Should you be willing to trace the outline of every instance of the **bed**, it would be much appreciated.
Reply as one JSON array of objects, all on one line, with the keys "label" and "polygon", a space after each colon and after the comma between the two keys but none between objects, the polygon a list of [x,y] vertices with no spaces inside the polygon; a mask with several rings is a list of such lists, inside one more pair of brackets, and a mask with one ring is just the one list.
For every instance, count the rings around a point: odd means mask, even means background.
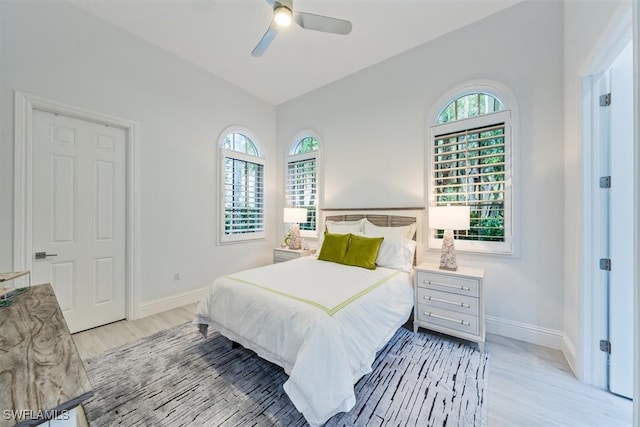
[{"label": "bed", "polygon": [[[322,211],[321,218],[328,234],[323,234],[317,255],[242,271],[216,279],[197,308],[194,322],[205,335],[209,326],[230,340],[256,352],[259,356],[282,367],[289,376],[283,387],[292,402],[312,426],[321,425],[338,412],[348,412],[355,404],[354,384],[371,370],[376,354],[408,319],[413,309],[412,266],[420,261],[423,209],[405,210],[338,210]],[[374,239],[381,242],[376,255],[376,269],[325,260],[333,238],[342,240],[349,236],[349,248],[357,258],[369,250],[360,249],[359,243],[375,244]]]}]

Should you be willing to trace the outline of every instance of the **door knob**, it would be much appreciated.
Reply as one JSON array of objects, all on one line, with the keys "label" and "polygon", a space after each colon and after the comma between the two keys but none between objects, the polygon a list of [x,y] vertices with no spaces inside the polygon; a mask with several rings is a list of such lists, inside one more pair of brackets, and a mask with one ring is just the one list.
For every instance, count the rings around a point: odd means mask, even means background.
[{"label": "door knob", "polygon": [[35,259],[46,259],[47,257],[51,257],[58,256],[58,254],[48,254],[44,251],[40,251],[42,252],[36,252],[35,255]]}]

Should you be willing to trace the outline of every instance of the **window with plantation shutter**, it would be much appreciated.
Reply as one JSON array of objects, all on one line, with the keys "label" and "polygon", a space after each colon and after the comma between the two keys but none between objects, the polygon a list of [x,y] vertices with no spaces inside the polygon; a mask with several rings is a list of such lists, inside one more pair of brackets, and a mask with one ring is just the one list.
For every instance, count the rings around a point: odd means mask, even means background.
[{"label": "window with plantation shutter", "polygon": [[264,225],[264,162],[254,141],[241,131],[226,133],[221,143],[222,173],[222,222],[220,239],[221,243],[263,238],[265,230]]},{"label": "window with plantation shutter", "polygon": [[[455,231],[456,249],[482,252],[511,253],[511,196],[511,111],[505,110],[501,101],[489,94],[474,93],[457,98],[443,109],[436,125],[431,127],[430,159],[431,169],[430,189],[432,206],[462,205],[470,207],[470,230]],[[440,247],[443,230],[431,230],[430,243],[432,247]]]},{"label": "window with plantation shutter", "polygon": [[305,208],[307,211],[307,222],[299,224],[300,231],[302,236],[311,237],[317,236],[317,219],[318,197],[319,192],[318,183],[318,157],[319,143],[316,137],[306,135],[296,139],[290,154],[287,158],[285,190],[285,206],[290,207]]}]

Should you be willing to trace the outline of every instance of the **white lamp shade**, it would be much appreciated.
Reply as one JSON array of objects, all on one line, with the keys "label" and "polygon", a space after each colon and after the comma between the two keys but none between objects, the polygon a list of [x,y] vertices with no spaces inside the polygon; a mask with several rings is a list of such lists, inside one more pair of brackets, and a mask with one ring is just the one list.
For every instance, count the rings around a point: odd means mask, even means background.
[{"label": "white lamp shade", "polygon": [[307,221],[307,208],[284,208],[284,223],[303,223]]},{"label": "white lamp shade", "polygon": [[470,206],[439,206],[437,207],[429,207],[428,212],[429,228],[435,229],[452,230],[468,230],[470,227]]}]

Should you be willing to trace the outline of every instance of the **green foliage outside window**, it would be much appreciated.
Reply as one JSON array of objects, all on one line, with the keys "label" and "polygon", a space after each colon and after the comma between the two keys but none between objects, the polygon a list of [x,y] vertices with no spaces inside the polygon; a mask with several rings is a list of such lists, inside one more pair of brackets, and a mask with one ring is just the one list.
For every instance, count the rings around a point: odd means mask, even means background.
[{"label": "green foliage outside window", "polygon": [[[300,230],[315,231],[316,227],[317,195],[317,161],[315,156],[301,159],[302,160],[289,161],[287,165],[287,174],[286,205],[292,207],[307,209],[307,221],[299,224]],[[317,152],[319,148],[318,139],[308,136],[300,139],[293,150],[292,155],[298,155]]]},{"label": "green foliage outside window", "polygon": [[445,123],[486,114],[503,110],[504,108],[501,101],[489,94],[483,93],[475,93],[462,96],[453,101],[444,108],[438,119],[437,124]]},{"label": "green foliage outside window", "polygon": [[[263,164],[257,163],[235,158],[230,154],[224,161],[224,182],[223,186],[224,196],[224,231],[225,235],[243,234],[260,232],[264,231],[264,213],[263,204],[264,186],[263,182],[264,168]],[[257,148],[251,139],[240,133],[230,133],[224,137],[223,144],[224,149],[255,156],[257,161],[258,153]]]},{"label": "green foliage outside window", "polygon": [[313,137],[303,137],[299,142],[294,150],[294,154],[300,154],[312,152],[317,151],[319,147],[317,139]]},{"label": "green foliage outside window", "polygon": [[[474,129],[466,129],[462,127],[456,132],[435,136],[433,148],[434,160],[434,185],[436,205],[466,205],[471,208],[470,229],[466,231],[456,231],[456,238],[462,240],[472,240],[504,242],[505,234],[505,189],[507,161],[505,147],[505,122]],[[438,123],[445,123],[503,110],[503,104],[493,96],[483,93],[474,93],[457,98],[445,107],[439,116]],[[437,237],[442,237],[442,231],[438,230]]]}]

